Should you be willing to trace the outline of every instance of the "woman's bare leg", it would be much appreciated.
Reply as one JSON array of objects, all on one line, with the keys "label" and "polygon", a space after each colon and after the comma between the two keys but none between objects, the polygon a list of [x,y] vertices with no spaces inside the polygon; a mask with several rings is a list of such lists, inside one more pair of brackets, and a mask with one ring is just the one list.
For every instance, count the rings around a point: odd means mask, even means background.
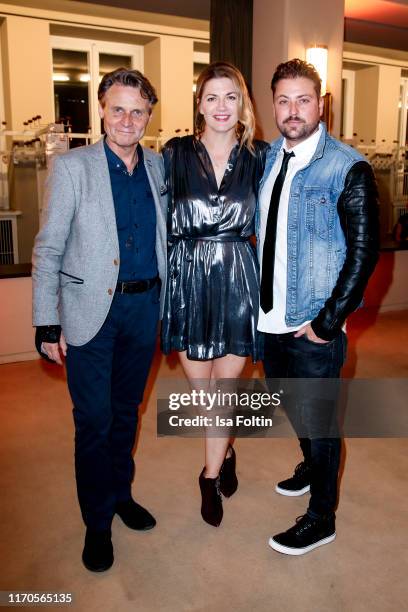
[{"label": "woman's bare leg", "polygon": [[184,372],[192,387],[196,389],[196,385],[195,381],[200,381],[200,383],[205,380],[210,381],[212,368],[213,360],[192,360],[187,357],[186,350],[178,353]]},{"label": "woman's bare leg", "polygon": [[[186,351],[182,351],[179,355],[182,366],[191,386],[195,389],[199,387],[201,389],[205,386],[205,391],[211,391],[211,382],[215,383],[216,379],[235,379],[239,377],[245,365],[246,358],[230,354],[213,360],[197,361],[188,359]],[[205,477],[212,478],[217,477],[226,455],[230,439],[226,437],[220,438],[209,436],[205,437]]]},{"label": "woman's bare leg", "polygon": [[[218,476],[221,467],[226,456],[228,447],[232,440],[227,437],[220,438],[208,436],[205,439],[205,463],[206,467],[205,474],[206,477],[214,478]],[[230,354],[212,361],[211,378],[214,382],[219,379],[238,379],[245,365],[246,358]]]}]

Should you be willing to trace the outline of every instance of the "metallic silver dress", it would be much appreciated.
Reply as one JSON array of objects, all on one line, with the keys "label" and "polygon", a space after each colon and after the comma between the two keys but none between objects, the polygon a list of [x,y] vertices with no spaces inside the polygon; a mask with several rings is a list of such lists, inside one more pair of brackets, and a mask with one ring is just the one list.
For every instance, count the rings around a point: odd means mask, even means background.
[{"label": "metallic silver dress", "polygon": [[163,152],[169,197],[168,231],[170,244],[167,293],[162,328],[162,349],[164,353],[187,350],[188,359],[205,360],[232,354],[243,356],[251,355],[254,361],[258,360],[257,325],[259,291],[258,266],[255,250],[249,239],[254,233],[254,219],[259,181],[263,173],[267,143],[255,141],[255,156],[245,148],[233,147],[222,182],[218,188],[211,160],[203,143],[192,136],[171,139],[165,146]]}]

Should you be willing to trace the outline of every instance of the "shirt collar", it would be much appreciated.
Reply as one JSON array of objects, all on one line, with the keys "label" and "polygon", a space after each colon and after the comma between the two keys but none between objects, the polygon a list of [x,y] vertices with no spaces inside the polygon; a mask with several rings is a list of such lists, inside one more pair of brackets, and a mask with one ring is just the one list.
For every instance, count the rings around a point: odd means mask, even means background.
[{"label": "shirt collar", "polygon": [[[118,155],[114,153],[108,145],[106,141],[106,135],[104,141],[104,148],[108,163],[109,169],[123,171],[127,172],[127,168],[125,164]],[[137,146],[138,164],[136,165],[140,165],[144,161],[143,154],[143,150],[139,142]]]},{"label": "shirt collar", "polygon": [[284,150],[290,152],[288,151],[293,151],[297,160],[302,160],[306,158],[310,158],[315,151],[321,135],[322,131],[322,126],[320,123],[318,129],[310,136],[299,144],[295,145],[292,149],[288,148],[286,143],[286,139],[283,139],[282,145],[280,151]]}]

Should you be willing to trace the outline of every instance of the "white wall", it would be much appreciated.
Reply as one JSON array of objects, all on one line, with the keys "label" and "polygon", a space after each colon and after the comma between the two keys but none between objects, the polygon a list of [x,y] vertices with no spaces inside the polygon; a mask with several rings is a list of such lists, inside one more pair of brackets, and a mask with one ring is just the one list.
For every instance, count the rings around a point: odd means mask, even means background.
[{"label": "white wall", "polygon": [[165,126],[170,136],[175,135],[173,130],[180,129],[184,131],[179,135],[185,135],[184,129],[188,128],[191,135],[193,126],[193,84],[194,76],[193,72],[194,58],[193,43],[192,39],[182,38],[174,39],[174,37],[162,36],[160,40],[161,46],[161,75],[160,80],[161,98],[163,102],[161,109],[162,117],[162,126]]},{"label": "white wall", "polygon": [[[382,145],[382,140],[386,141],[387,149],[391,149],[394,141],[399,139],[398,129],[400,89],[402,78],[402,71],[408,69],[408,52],[390,49],[386,49],[353,43],[344,43],[344,61],[349,63],[350,71],[354,73],[356,86],[355,90],[354,131],[358,133],[358,138],[363,138],[366,142],[374,139],[378,145]],[[354,70],[352,64],[357,64]],[[367,66],[361,70],[361,65]]]},{"label": "white wall", "polygon": [[400,92],[401,68],[393,66],[379,65],[379,72],[378,95],[377,110],[377,142],[384,140],[388,143],[392,143],[393,141],[398,139],[398,108]]},{"label": "white wall", "polygon": [[0,329],[0,363],[28,360],[38,357],[37,353],[34,346],[34,332],[31,321],[31,291],[32,287],[31,278],[16,278],[14,279],[0,279],[0,302],[1,306]]},{"label": "white wall", "polygon": [[355,71],[351,70],[342,70],[342,78],[344,81],[343,113],[343,138],[351,140],[353,138],[354,128],[354,116],[355,94]]},{"label": "white wall", "polygon": [[167,139],[176,135],[174,130],[181,129],[184,136],[186,127],[192,134],[193,124],[193,81],[194,49],[193,40],[188,38],[177,38],[166,36],[160,36],[144,46],[144,56],[145,74],[157,87],[159,101],[154,110],[153,116],[147,131],[148,135],[158,136],[158,128],[164,129],[163,138]]},{"label": "white wall", "polygon": [[[193,41],[209,42],[209,24],[205,21],[161,15],[62,0],[53,0],[34,3],[28,0],[21,0],[18,4],[4,3],[0,1],[0,14],[5,14],[1,29],[1,47],[5,109],[8,130],[23,130],[23,122],[38,114],[42,116],[42,123],[47,123],[54,120],[54,99],[52,79],[52,57],[50,37],[50,26],[54,23],[80,27],[87,33],[94,31],[96,39],[100,40],[106,27],[108,40],[115,32],[145,46],[149,57],[150,41],[158,41],[157,69],[147,56],[147,75],[162,94],[165,104],[159,110],[156,122],[158,127],[164,127],[172,133],[176,128],[192,128],[193,100],[192,94],[193,74]],[[150,133],[158,134],[151,128]]]},{"label": "white wall", "polygon": [[333,127],[332,132],[337,137],[340,133],[341,109],[341,80],[343,37],[344,0],[307,0],[254,0],[253,9],[253,92],[264,139],[270,140],[278,135],[274,122],[272,111],[272,97],[270,87],[271,79],[277,65],[295,57],[305,60],[306,48],[311,44],[319,44],[328,46],[328,91],[333,94]]},{"label": "white wall", "polygon": [[356,132],[358,141],[362,140],[366,143],[370,143],[371,140],[376,140],[377,136],[377,120],[378,98],[379,76],[379,66],[373,66],[358,70],[355,72],[355,93],[354,116],[354,132]]},{"label": "white wall", "polygon": [[344,29],[344,0],[290,0],[289,5],[288,24],[289,28],[288,37],[288,59],[295,57],[305,59],[305,49],[311,45],[318,44],[328,46],[328,66],[327,89],[333,96],[332,100],[333,118],[332,131],[333,135],[338,137],[340,133],[342,85],[341,78]]},{"label": "white wall", "polygon": [[53,91],[51,78],[52,70],[52,60],[49,39],[49,24],[45,21],[35,20],[27,18],[14,16],[8,16],[2,26],[2,47],[6,52],[3,63],[5,78],[3,84],[5,92],[5,106],[8,129],[20,130],[24,128],[23,123],[34,116],[40,114],[44,123],[54,121],[54,108]]}]

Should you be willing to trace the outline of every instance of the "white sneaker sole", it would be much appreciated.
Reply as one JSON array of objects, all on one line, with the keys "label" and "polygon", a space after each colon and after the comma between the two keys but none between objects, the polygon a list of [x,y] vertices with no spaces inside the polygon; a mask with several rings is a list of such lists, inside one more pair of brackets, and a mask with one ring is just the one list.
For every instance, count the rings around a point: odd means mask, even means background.
[{"label": "white sneaker sole", "polygon": [[303,488],[298,490],[292,491],[285,489],[280,488],[277,484],[275,487],[275,491],[280,494],[286,496],[294,497],[295,496],[300,496],[310,491],[310,485],[308,485]]},{"label": "white sneaker sole", "polygon": [[284,554],[296,556],[302,555],[308,553],[316,548],[329,543],[336,539],[336,533],[333,534],[315,543],[303,548],[293,548],[282,545],[277,542],[271,537],[269,540],[269,545],[276,551]]}]

